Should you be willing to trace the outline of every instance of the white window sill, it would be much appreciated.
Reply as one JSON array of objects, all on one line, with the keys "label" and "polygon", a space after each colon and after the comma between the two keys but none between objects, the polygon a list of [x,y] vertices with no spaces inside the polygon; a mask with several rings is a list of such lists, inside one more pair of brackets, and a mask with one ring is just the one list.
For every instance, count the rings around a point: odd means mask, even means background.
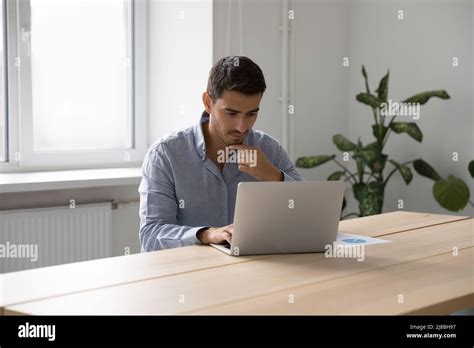
[{"label": "white window sill", "polygon": [[141,168],[136,167],[132,168],[116,168],[54,171],[16,173],[8,173],[0,174],[0,193],[6,193],[36,191],[83,188],[90,187],[118,186],[127,185],[138,185],[141,178]]}]

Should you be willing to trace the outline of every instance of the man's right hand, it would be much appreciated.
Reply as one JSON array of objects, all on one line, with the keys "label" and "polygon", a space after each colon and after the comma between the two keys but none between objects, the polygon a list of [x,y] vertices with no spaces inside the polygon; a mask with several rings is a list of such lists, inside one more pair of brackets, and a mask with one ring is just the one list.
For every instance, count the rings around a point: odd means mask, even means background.
[{"label": "man's right hand", "polygon": [[233,231],[233,224],[222,227],[211,227],[204,229],[200,230],[195,236],[200,240],[201,244],[220,244],[227,241],[230,245]]}]

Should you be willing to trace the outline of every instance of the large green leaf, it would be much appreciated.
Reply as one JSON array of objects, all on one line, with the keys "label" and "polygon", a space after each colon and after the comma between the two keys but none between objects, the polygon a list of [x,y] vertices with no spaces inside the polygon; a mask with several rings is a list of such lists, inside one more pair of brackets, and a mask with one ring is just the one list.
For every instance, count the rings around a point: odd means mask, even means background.
[{"label": "large green leaf", "polygon": [[353,185],[353,190],[354,196],[359,203],[360,216],[367,216],[381,213],[383,206],[384,190],[384,186],[380,182],[373,181],[368,184],[362,183],[358,183]]},{"label": "large green leaf", "polygon": [[418,103],[421,105],[425,104],[429,99],[433,97],[437,97],[443,99],[449,99],[450,97],[446,91],[444,90],[437,90],[435,91],[429,91],[420,93],[410,97],[403,101],[403,103]]},{"label": "large green leaf", "polygon": [[407,133],[409,136],[418,141],[421,142],[423,138],[423,135],[416,123],[410,122],[393,122],[390,126],[390,127],[394,132],[398,134],[403,133]]},{"label": "large green leaf", "polygon": [[474,179],[474,160],[470,161],[470,162],[468,166],[468,169],[470,173],[471,177],[473,177]]},{"label": "large green leaf", "polygon": [[356,97],[356,99],[360,102],[370,106],[374,108],[376,108],[380,107],[380,104],[384,103],[384,101],[379,99],[379,98],[371,94],[365,93],[359,93]]},{"label": "large green leaf", "polygon": [[337,171],[335,172],[334,172],[330,175],[328,176],[327,180],[330,181],[338,181],[344,173],[343,171]]},{"label": "large green leaf", "polygon": [[370,143],[362,148],[365,150],[371,150],[377,152],[379,152],[381,148],[380,143],[376,141],[371,143]]},{"label": "large green leaf", "polygon": [[368,165],[374,161],[377,157],[377,152],[373,150],[362,150],[357,152],[353,155],[354,160],[355,159],[360,159],[367,165]]},{"label": "large green leaf", "polygon": [[389,72],[389,70],[386,75],[382,78],[376,91],[380,100],[387,101],[388,93],[388,92]]},{"label": "large green leaf", "polygon": [[410,168],[393,160],[388,160],[393,164],[394,164],[397,169],[398,169],[404,180],[407,185],[409,185],[413,178],[413,175]]},{"label": "large green leaf", "polygon": [[433,187],[433,194],[436,200],[441,206],[450,211],[456,212],[463,209],[467,204],[470,198],[470,194],[468,186],[460,179],[454,176],[450,175],[447,180],[441,179],[436,181]]},{"label": "large green leaf", "polygon": [[301,157],[297,159],[296,163],[296,167],[303,168],[312,168],[323,164],[335,158],[337,156],[333,155],[321,155],[317,156],[313,156]]},{"label": "large green leaf", "polygon": [[442,178],[441,177],[433,168],[433,167],[423,160],[422,159],[418,159],[414,161],[413,166],[416,171],[421,175],[431,179],[435,181],[436,181]]},{"label": "large green leaf", "polygon": [[346,138],[342,135],[341,134],[337,134],[333,136],[333,141],[337,148],[341,151],[352,151],[356,148],[356,144],[353,143]]}]

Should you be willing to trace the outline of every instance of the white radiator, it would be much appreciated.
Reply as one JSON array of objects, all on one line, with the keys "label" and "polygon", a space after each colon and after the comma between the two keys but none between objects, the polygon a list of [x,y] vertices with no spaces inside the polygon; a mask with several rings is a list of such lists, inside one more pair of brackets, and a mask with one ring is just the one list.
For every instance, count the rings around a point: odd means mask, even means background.
[{"label": "white radiator", "polygon": [[107,257],[111,257],[111,202],[105,203],[60,207],[4,211],[0,211],[0,273],[22,270]]}]

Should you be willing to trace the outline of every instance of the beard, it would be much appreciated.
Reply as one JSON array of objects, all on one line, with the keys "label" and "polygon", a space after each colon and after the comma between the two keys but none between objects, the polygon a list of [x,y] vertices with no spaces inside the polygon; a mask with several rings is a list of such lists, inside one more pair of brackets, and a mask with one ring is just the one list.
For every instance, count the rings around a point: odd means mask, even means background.
[{"label": "beard", "polygon": [[241,133],[238,134],[234,131],[228,132],[227,134],[227,139],[223,132],[220,131],[219,123],[215,120],[211,121],[210,120],[210,125],[213,129],[214,132],[221,142],[227,146],[234,145],[239,145],[243,144],[243,142],[247,133],[241,136],[241,139],[235,139],[237,138],[229,139],[228,138],[229,137],[233,137],[233,135],[241,135]]}]

